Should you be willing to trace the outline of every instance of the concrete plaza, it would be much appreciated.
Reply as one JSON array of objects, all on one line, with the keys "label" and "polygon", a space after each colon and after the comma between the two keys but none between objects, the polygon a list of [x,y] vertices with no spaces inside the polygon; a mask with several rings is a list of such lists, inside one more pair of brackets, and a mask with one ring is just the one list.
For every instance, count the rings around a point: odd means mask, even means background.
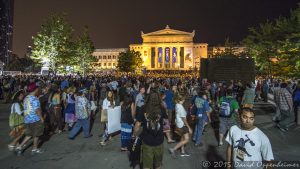
[{"label": "concrete plaza", "polygon": [[[106,146],[102,147],[99,145],[100,139],[98,136],[102,131],[98,115],[92,130],[93,137],[87,139],[83,138],[82,133],[77,136],[75,140],[69,140],[67,137],[68,132],[54,135],[50,138],[43,138],[46,140],[41,147],[45,151],[43,154],[32,156],[30,152],[31,148],[27,149],[22,156],[17,156],[12,152],[8,152],[7,145],[10,140],[8,133],[9,132],[8,119],[10,111],[10,105],[0,103],[0,168],[3,169],[100,169],[125,169],[130,168],[127,153],[120,151],[120,135],[115,136]],[[276,161],[282,160],[285,161],[296,161],[300,159],[300,132],[300,127],[295,125],[288,132],[284,133],[277,129],[271,119],[274,111],[274,106],[269,103],[260,102],[255,104],[256,118],[256,124],[269,138],[272,145],[274,155]],[[165,155],[164,153],[163,169],[194,169],[203,168],[202,162],[207,160],[214,161],[218,161],[225,160],[226,156],[225,154],[226,146],[218,147],[213,128],[209,126],[207,131],[203,137],[203,142],[204,146],[195,148],[192,142],[187,146],[187,151],[192,155],[189,157],[184,157],[172,158],[168,153],[167,149],[173,145],[164,143]]]}]

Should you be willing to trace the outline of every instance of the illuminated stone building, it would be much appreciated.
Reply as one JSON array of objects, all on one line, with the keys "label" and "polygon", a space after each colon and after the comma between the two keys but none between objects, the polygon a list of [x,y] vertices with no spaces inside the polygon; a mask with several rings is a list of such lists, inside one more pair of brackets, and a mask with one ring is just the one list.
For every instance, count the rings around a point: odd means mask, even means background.
[{"label": "illuminated stone building", "polygon": [[[208,53],[207,51],[208,57],[209,58],[214,58],[214,56],[215,56],[219,53],[225,52],[226,48],[227,48],[229,47],[220,46],[218,47],[208,47]],[[246,52],[246,47],[233,47],[234,53],[236,55],[240,54],[241,53]]]},{"label": "illuminated stone building", "polygon": [[145,33],[141,32],[141,36],[143,40],[143,44],[130,44],[129,48],[132,50],[138,51],[141,53],[144,63],[144,67],[148,70],[192,70],[196,67],[199,68],[201,58],[207,58],[207,43],[194,43],[193,39],[195,35],[195,31],[190,32],[186,32],[172,29],[167,25],[166,28],[162,30],[154,31],[156,32]]},{"label": "illuminated stone building", "polygon": [[[193,39],[195,35],[195,31],[190,32],[186,32],[178,30],[172,29],[167,25],[165,29],[159,30],[154,32],[146,33],[141,32],[141,36],[143,41],[142,44],[129,44],[129,50],[139,51],[143,60],[143,65],[146,69],[151,71],[172,70],[185,70],[183,71],[191,70],[195,70],[196,67],[199,71],[200,65],[200,59],[205,58],[212,57],[219,52],[224,52],[226,47],[208,47],[208,43],[194,43]],[[93,53],[97,60],[93,65],[94,71],[110,70],[116,69],[118,58],[120,52],[125,52],[128,48],[113,48],[111,49],[96,49]],[[234,47],[237,54],[241,52],[245,51],[245,47]]]},{"label": "illuminated stone building", "polygon": [[113,48],[111,49],[96,49],[93,53],[92,55],[97,59],[97,62],[93,63],[92,67],[94,71],[108,70],[112,70],[116,68],[118,60],[119,53],[122,52],[126,52],[127,48]]}]

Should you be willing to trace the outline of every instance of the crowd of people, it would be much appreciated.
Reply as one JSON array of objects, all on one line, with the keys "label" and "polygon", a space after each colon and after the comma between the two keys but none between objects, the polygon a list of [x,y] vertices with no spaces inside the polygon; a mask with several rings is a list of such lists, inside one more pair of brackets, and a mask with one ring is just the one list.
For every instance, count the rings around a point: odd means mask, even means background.
[{"label": "crowd of people", "polygon": [[228,144],[227,153],[228,161],[259,161],[263,160],[269,161],[274,159],[270,142],[263,132],[253,125],[255,116],[253,109],[255,101],[268,101],[268,95],[272,92],[277,109],[273,119],[277,128],[286,133],[290,126],[299,119],[298,115],[300,110],[300,82],[259,80],[255,83],[251,82],[243,83],[239,81],[221,82],[209,82],[205,79],[186,77],[177,78],[173,77],[129,76],[125,75],[118,77],[108,75],[99,77],[95,76],[82,77],[62,76],[43,77],[29,76],[2,77],[0,84],[0,97],[8,104],[12,99],[11,113],[9,119],[11,130],[9,134],[13,139],[8,145],[9,151],[16,151],[18,155],[22,154],[29,140],[33,138],[33,147],[31,151],[32,155],[43,153],[42,149],[38,148],[40,136],[58,134],[68,131],[68,138],[74,140],[81,128],[83,129],[83,136],[87,138],[91,137],[91,125],[99,113],[103,129],[99,129],[100,138],[99,143],[104,147],[113,135],[109,133],[107,113],[116,107],[121,106],[121,134],[120,147],[121,151],[131,151],[132,142],[133,138],[140,138],[142,152],[140,157],[144,168],[158,168],[162,166],[164,137],[173,146],[167,150],[174,157],[178,155],[183,157],[190,156],[185,147],[189,142],[193,141],[195,147],[203,146],[202,140],[203,134],[210,123],[218,121],[218,136],[217,144],[222,147],[225,139]]}]

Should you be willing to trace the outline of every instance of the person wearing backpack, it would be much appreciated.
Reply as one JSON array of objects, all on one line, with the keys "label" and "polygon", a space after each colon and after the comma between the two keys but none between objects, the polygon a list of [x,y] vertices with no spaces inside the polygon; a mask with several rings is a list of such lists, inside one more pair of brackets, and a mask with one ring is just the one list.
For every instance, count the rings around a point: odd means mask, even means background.
[{"label": "person wearing backpack", "polygon": [[161,168],[163,159],[163,144],[164,140],[163,125],[163,119],[167,118],[167,116],[162,109],[160,97],[156,87],[153,87],[150,92],[146,98],[145,104],[142,113],[137,114],[133,137],[137,137],[142,125],[143,129],[141,133],[140,137],[142,141],[142,151],[141,156],[144,169],[152,168],[159,169]]},{"label": "person wearing backpack", "polygon": [[12,106],[11,107],[11,113],[9,119],[9,124],[12,130],[11,131],[9,135],[14,138],[14,139],[8,146],[9,151],[14,151],[19,141],[22,137],[24,133],[24,124],[23,107],[22,102],[24,98],[24,92],[22,89],[14,94],[12,98],[13,102]]},{"label": "person wearing backpack", "polygon": [[197,117],[197,122],[195,128],[193,137],[193,141],[195,141],[195,146],[201,146],[201,138],[203,131],[205,120],[205,118],[210,111],[209,104],[206,98],[206,94],[204,91],[200,91],[197,97],[195,98],[194,105],[196,108],[195,116]]},{"label": "person wearing backpack", "polygon": [[226,94],[226,96],[220,98],[220,99],[218,103],[219,109],[219,119],[220,123],[219,128],[219,141],[218,145],[221,146],[223,145],[223,140],[224,136],[226,133],[230,128],[231,127],[237,123],[237,119],[239,106],[237,101],[233,97],[233,92],[231,89],[227,89]]}]

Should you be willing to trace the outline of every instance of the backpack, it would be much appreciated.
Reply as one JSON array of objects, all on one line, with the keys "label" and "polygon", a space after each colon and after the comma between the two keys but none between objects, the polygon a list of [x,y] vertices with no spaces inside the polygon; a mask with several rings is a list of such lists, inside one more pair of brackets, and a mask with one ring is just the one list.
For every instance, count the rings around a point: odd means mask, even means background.
[{"label": "backpack", "polygon": [[23,124],[24,122],[24,116],[20,115],[19,114],[15,112],[15,103],[13,106],[13,112],[10,114],[9,119],[9,126],[12,128],[14,128]]},{"label": "backpack", "polygon": [[230,117],[231,115],[232,110],[231,109],[230,104],[232,100],[233,99],[229,99],[225,97],[224,98],[224,99],[221,104],[220,107],[219,111],[219,115],[222,117]]},{"label": "backpack", "polygon": [[148,119],[147,115],[145,112],[146,126],[146,131],[151,134],[154,135],[156,135],[160,129],[161,128],[160,121],[160,117],[162,116],[158,115],[157,116],[154,120]]}]

